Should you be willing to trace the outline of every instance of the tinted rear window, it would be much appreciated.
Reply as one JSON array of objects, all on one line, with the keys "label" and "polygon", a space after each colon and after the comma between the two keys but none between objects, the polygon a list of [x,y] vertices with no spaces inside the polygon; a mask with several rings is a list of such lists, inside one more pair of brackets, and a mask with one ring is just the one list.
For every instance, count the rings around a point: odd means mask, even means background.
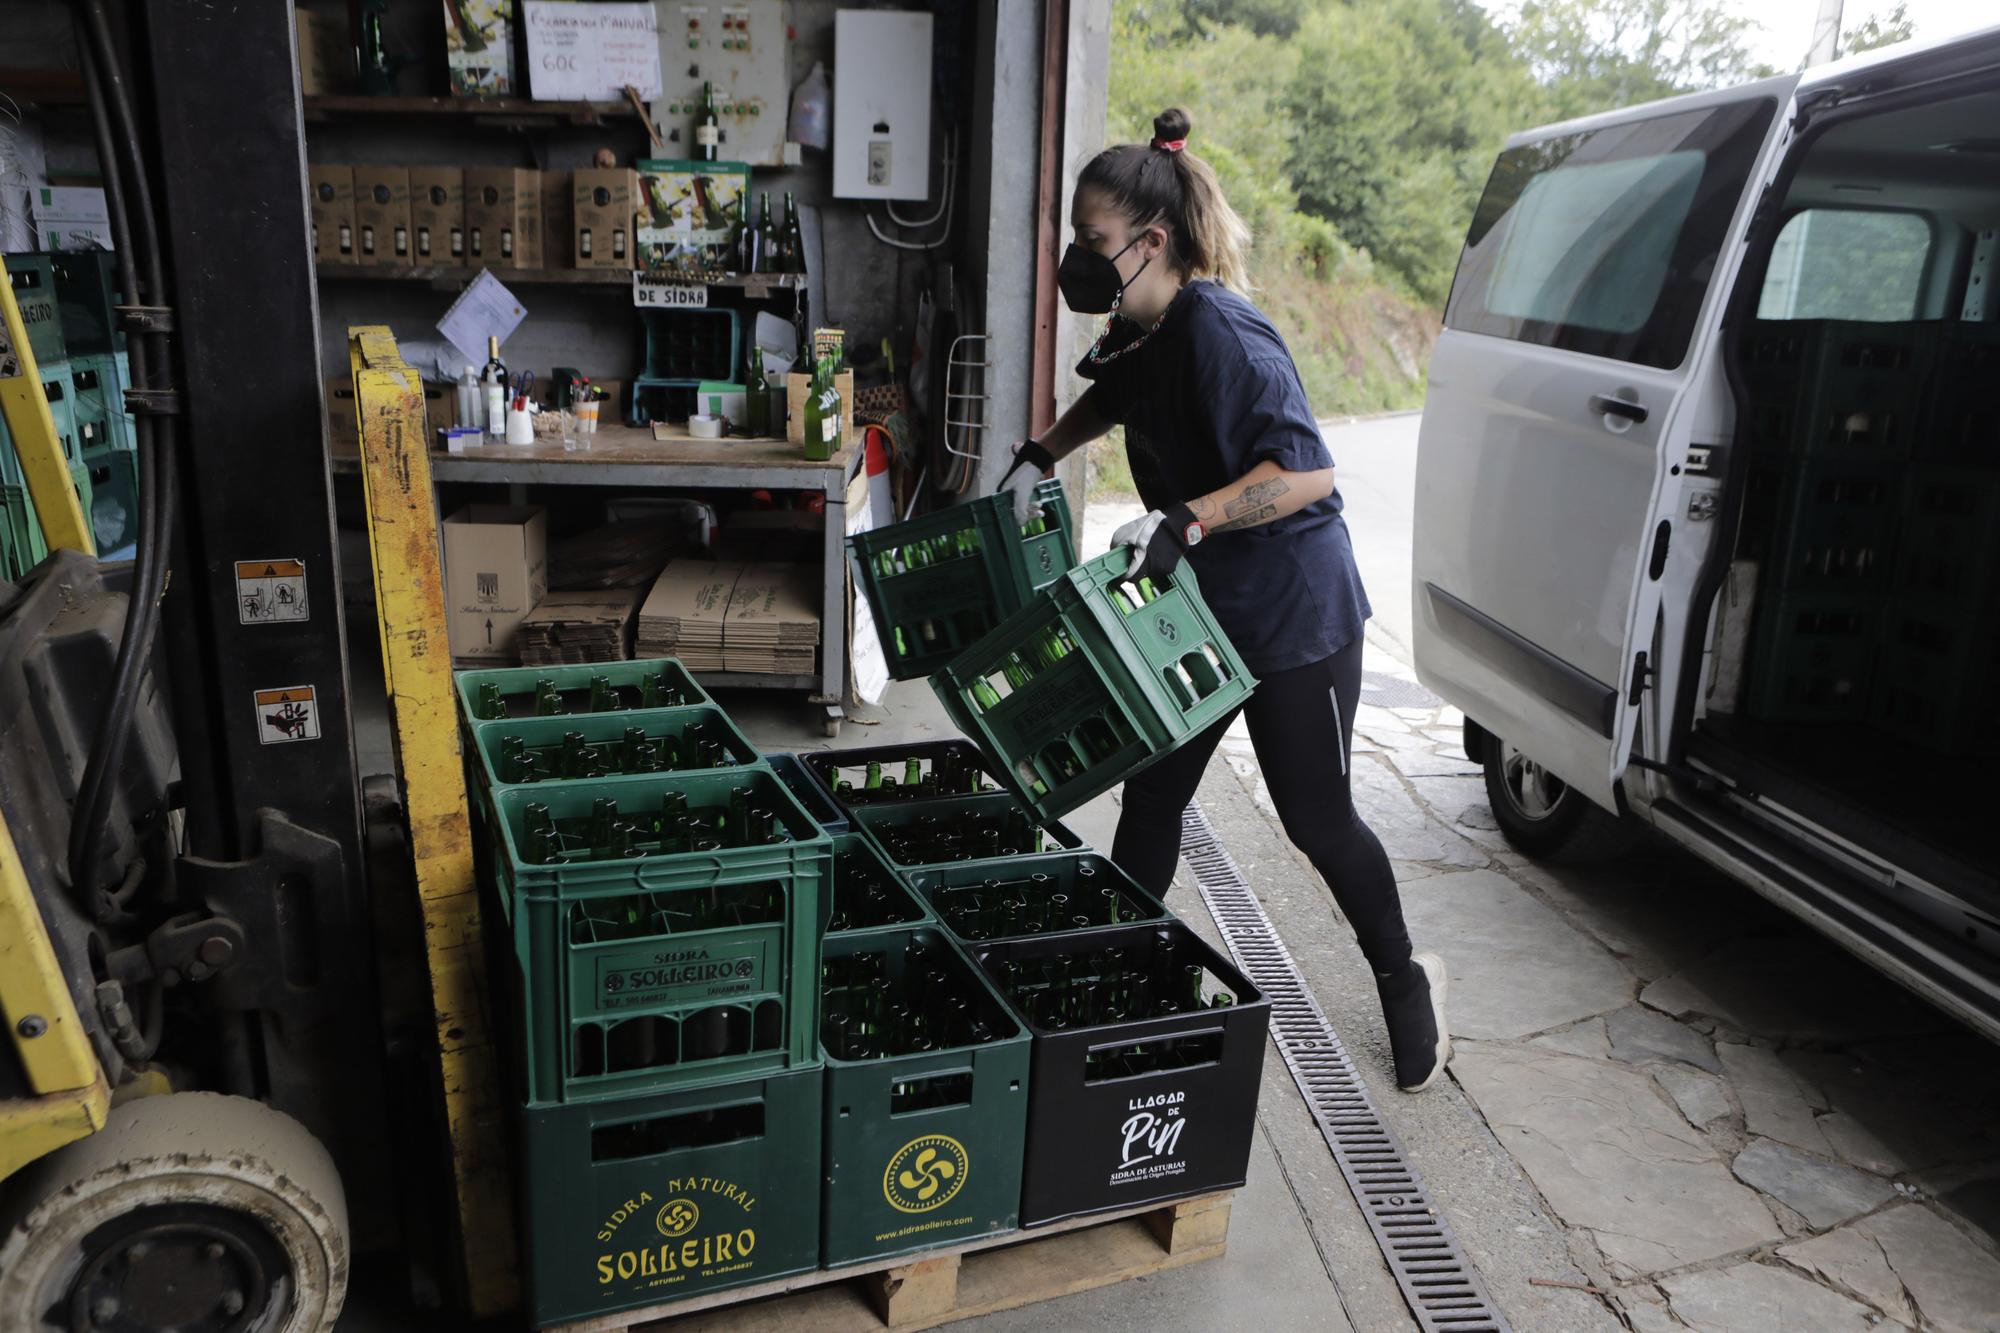
[{"label": "tinted rear window", "polygon": [[1684,358],[1725,234],[1775,109],[1774,100],[1761,98],[1546,139],[1501,153],[1476,211],[1448,305],[1445,324],[1455,328],[1666,368]]}]

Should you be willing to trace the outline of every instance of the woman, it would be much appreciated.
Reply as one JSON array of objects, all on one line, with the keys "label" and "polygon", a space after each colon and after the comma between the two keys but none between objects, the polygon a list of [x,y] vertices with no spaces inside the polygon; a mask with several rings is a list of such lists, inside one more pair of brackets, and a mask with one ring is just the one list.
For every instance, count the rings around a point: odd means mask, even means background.
[{"label": "woman", "polygon": [[[1414,1092],[1431,1086],[1449,1058],[1443,963],[1433,954],[1412,954],[1393,873],[1379,842],[1351,804],[1348,755],[1361,675],[1363,626],[1370,611],[1354,562],[1332,463],[1281,335],[1244,296],[1247,229],[1223,197],[1211,168],[1185,151],[1190,117],[1174,108],[1156,118],[1154,140],[1101,151],[1078,177],[1072,216],[1076,237],[1059,267],[1059,287],[1073,311],[1114,316],[1077,370],[1093,384],[1046,434],[1023,443],[1003,485],[1025,517],[1034,483],[1056,460],[1121,424],[1133,477],[1150,512],[1116,531],[1113,544],[1132,547],[1132,574],[1171,573],[1184,557],[1196,570],[1203,596],[1260,684],[1243,709],[1263,775],[1287,834],[1324,877],[1376,975],[1400,1088]],[[1127,782],[1112,858],[1146,889],[1164,896],[1178,860],[1181,817],[1234,713]]]}]

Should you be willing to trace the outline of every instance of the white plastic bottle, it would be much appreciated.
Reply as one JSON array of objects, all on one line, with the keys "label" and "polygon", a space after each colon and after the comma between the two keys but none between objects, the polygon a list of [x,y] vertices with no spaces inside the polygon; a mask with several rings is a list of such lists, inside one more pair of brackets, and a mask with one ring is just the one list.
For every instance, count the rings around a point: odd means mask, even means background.
[{"label": "white plastic bottle", "polygon": [[484,429],[483,399],[475,367],[467,364],[457,385],[457,402],[458,424],[464,428]]}]

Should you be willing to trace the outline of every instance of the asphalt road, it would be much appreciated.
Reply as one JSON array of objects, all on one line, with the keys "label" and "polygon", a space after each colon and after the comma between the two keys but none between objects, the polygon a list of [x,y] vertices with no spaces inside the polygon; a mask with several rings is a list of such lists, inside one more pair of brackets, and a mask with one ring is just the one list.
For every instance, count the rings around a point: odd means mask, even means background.
[{"label": "asphalt road", "polygon": [[1412,604],[1411,539],[1420,412],[1358,420],[1332,420],[1320,423],[1335,461],[1336,478],[1362,577],[1372,606],[1371,635],[1404,663],[1410,660]]}]

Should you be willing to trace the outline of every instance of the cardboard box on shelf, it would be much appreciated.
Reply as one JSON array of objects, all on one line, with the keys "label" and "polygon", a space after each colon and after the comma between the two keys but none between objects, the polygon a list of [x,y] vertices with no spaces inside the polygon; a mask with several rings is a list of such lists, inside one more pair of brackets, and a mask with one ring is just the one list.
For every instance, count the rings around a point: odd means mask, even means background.
[{"label": "cardboard box on shelf", "polygon": [[580,269],[629,269],[634,267],[633,234],[635,209],[638,196],[637,173],[628,168],[588,168],[572,172],[573,249],[575,266]]},{"label": "cardboard box on shelf", "polygon": [[358,259],[363,264],[406,264],[411,262],[411,190],[409,168],[384,166],[354,166],[353,173]]},{"label": "cardboard box on shelf", "polygon": [[465,171],[459,167],[410,167],[409,171],[412,248],[411,262],[421,265],[462,266],[465,262]]},{"label": "cardboard box on shelf", "polygon": [[294,9],[302,95],[318,96],[344,92],[353,78],[353,45],[348,38],[348,23],[344,12],[314,11],[301,6]]},{"label": "cardboard box on shelf", "polygon": [[518,625],[547,593],[546,516],[541,506],[521,506],[467,505],[444,520],[443,537],[449,641],[453,657],[489,661],[512,661],[515,657]]},{"label": "cardboard box on shelf", "polygon": [[630,657],[631,623],[645,587],[622,587],[549,592],[521,623],[517,631],[517,645],[522,665],[547,665],[625,660]]},{"label": "cardboard box on shelf", "polygon": [[746,163],[706,162],[660,159],[639,162],[636,241],[639,265],[651,271],[670,273],[716,267],[733,268],[738,227],[749,204],[751,169]]},{"label": "cardboard box on shelf", "polygon": [[309,169],[310,212],[315,260],[322,263],[356,263],[358,259],[355,235],[354,180],[352,167],[343,165],[310,164]]},{"label": "cardboard box on shelf", "polygon": [[469,167],[464,170],[466,245],[466,262],[476,267],[532,267],[525,254],[539,252],[539,173],[530,169]]},{"label": "cardboard box on shelf", "polygon": [[540,176],[540,267],[547,269],[568,269],[574,267],[574,222],[571,173],[567,171],[541,171]]},{"label": "cardboard box on shelf", "polygon": [[723,670],[734,672],[800,675],[811,673],[820,636],[813,568],[798,564],[754,563],[744,566],[731,592],[723,630]]},{"label": "cardboard box on shelf", "polygon": [[[803,446],[804,408],[812,376],[795,372],[787,375],[787,408],[786,439],[793,444]],[[853,416],[854,392],[853,373],[850,369],[836,372],[834,379],[841,396],[842,436],[838,447],[844,448],[857,441]]]},{"label": "cardboard box on shelf", "polygon": [[516,90],[514,63],[514,23],[516,11],[514,0],[446,0],[443,7],[450,89],[455,96],[484,97],[511,96]]}]

